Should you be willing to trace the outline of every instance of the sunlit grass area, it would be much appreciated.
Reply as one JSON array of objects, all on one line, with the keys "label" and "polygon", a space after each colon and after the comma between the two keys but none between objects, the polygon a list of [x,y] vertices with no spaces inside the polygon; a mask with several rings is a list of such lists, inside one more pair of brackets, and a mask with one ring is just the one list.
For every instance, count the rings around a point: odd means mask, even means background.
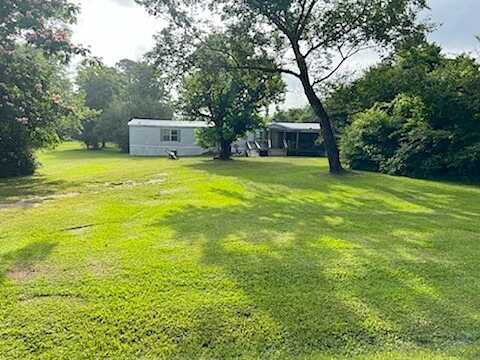
[{"label": "sunlit grass area", "polygon": [[88,152],[73,143],[39,155],[42,166],[37,176],[0,182],[0,358],[219,358],[348,358],[407,359],[480,358],[480,190],[479,186],[406,179],[366,173],[353,173],[339,177],[328,176],[326,159],[278,158],[239,159],[223,163],[204,158],[185,158],[175,162],[164,159],[132,158],[114,151]]}]

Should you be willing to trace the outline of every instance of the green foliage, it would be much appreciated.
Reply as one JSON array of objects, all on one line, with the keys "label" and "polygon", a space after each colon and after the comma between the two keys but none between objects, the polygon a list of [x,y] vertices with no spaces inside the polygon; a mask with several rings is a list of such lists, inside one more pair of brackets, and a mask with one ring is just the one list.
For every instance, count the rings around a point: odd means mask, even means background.
[{"label": "green foliage", "polygon": [[217,131],[218,130],[213,127],[211,128],[206,128],[198,129],[197,128],[195,136],[196,135],[197,144],[203,148],[206,149],[214,149],[218,147],[219,141],[219,139],[217,135]]},{"label": "green foliage", "polygon": [[[355,122],[356,114],[371,108],[377,103],[390,103],[401,94],[417,98],[422,101],[424,108],[423,120],[418,125],[402,132],[401,146],[396,157],[391,159],[391,164],[380,170],[392,173],[423,177],[440,176],[478,176],[480,172],[476,158],[476,146],[480,141],[480,66],[474,59],[466,55],[460,55],[454,58],[445,57],[438,46],[422,43],[413,48],[401,49],[394,55],[368,70],[364,75],[352,82],[338,86],[327,101],[330,110],[337,113],[336,124],[340,134],[347,125]],[[348,136],[352,136],[352,129],[347,129]],[[386,157],[391,157],[389,152]]]},{"label": "green foliage", "polygon": [[[199,143],[208,148],[219,145],[221,149],[220,155],[221,159],[230,159],[231,144],[251,130],[259,127],[262,123],[261,111],[267,108],[271,103],[281,101],[285,86],[281,77],[277,74],[267,74],[260,71],[244,70],[237,66],[247,59],[255,56],[247,43],[234,41],[225,34],[218,34],[210,37],[207,44],[198,48],[196,54],[197,64],[184,79],[179,95],[178,103],[180,112],[186,119],[204,121],[211,124],[213,128],[200,131],[198,135],[200,139]],[[214,49],[225,48],[229,53],[233,53],[237,59],[234,63],[228,54],[220,54]]]},{"label": "green foliage", "polygon": [[286,110],[282,110],[278,111],[272,116],[270,120],[274,122],[289,122],[306,123],[310,123],[319,122],[315,115],[310,105],[306,106],[301,108],[293,108]]},{"label": "green foliage", "polygon": [[119,96],[122,90],[121,78],[116,70],[99,63],[92,63],[87,61],[82,64],[77,73],[76,83],[84,99],[84,103],[89,109],[96,110],[97,112],[83,118],[81,122],[80,133],[74,138],[83,142],[89,148],[97,150],[107,142],[110,138],[109,130],[102,118],[102,113],[110,107],[114,99]]},{"label": "green foliage", "polygon": [[85,95],[85,103],[87,107],[99,111],[104,111],[110,105],[114,98],[120,95],[122,88],[121,78],[116,69],[106,66],[100,63],[91,63],[87,61],[82,64],[78,70],[77,75],[76,82],[80,90]]},{"label": "green foliage", "polygon": [[135,110],[131,108],[116,97],[109,105],[107,109],[103,112],[101,118],[99,118],[97,126],[99,132],[106,134],[107,138],[118,146],[122,152],[129,152],[129,134],[128,123],[131,118],[135,116]]},{"label": "green foliage", "polygon": [[[158,45],[153,54],[157,61],[176,74],[186,71],[194,64],[190,56],[194,52],[197,45],[205,41],[208,36],[216,31],[215,21],[221,20],[227,31],[233,35],[244,39],[255,52],[263,56],[251,58],[243,65],[251,69],[283,72],[307,80],[304,75],[311,75],[308,87],[328,79],[330,74],[340,67],[333,59],[337,56],[343,58],[342,63],[364,47],[373,46],[387,47],[414,39],[422,38],[430,26],[419,21],[419,14],[427,7],[426,0],[336,0],[289,0],[285,1],[271,0],[262,1],[252,0],[241,1],[231,0],[135,0],[147,8],[154,15],[169,15],[170,25],[157,38]],[[276,63],[274,67],[265,66],[261,58],[275,56]],[[290,71],[282,63],[296,66],[300,72]],[[198,16],[207,12],[208,16]],[[220,52],[225,49],[217,48]]]},{"label": "green foliage", "polygon": [[[316,116],[322,127],[322,132],[331,172],[337,174],[342,172],[337,142],[330,119],[317,88],[333,77],[346,61],[361,51],[373,47],[387,48],[423,39],[430,26],[421,21],[420,16],[427,7],[427,0],[270,0],[177,0],[135,0],[155,15],[169,15],[169,24],[157,38],[157,46],[153,52],[154,59],[176,77],[197,64],[194,54],[199,44],[206,44],[209,35],[216,32],[221,20],[221,28],[249,46],[249,51],[257,56],[236,59],[236,54],[223,47],[215,47],[217,53],[230,56],[235,66],[265,73],[290,74],[298,79]],[[274,62],[266,61],[273,58]]]},{"label": "green foliage", "polygon": [[336,127],[341,132],[351,121],[354,114],[372,107],[376,103],[393,101],[398,95],[403,93],[413,96],[419,96],[424,100],[425,90],[430,83],[427,78],[429,74],[440,66],[444,58],[441,53],[441,49],[437,46],[422,42],[414,47],[400,48],[377,65],[371,67],[357,79],[350,82],[341,82],[334,86],[326,101],[326,106],[331,114]]},{"label": "green foliage", "polygon": [[379,171],[384,163],[389,159],[389,155],[392,156],[396,149],[396,141],[390,137],[399,129],[389,115],[377,107],[375,107],[357,115],[351,126],[347,128],[342,138],[341,145],[342,154],[346,162],[351,168],[356,169],[375,171]]},{"label": "green foliage", "polygon": [[73,54],[84,54],[84,50],[71,44],[68,26],[74,22],[78,8],[65,0],[42,2],[31,0],[3,0],[0,9],[0,177],[6,177],[32,174],[36,165],[33,153],[34,149],[55,144],[58,140],[63,122],[72,112],[69,96],[71,92],[65,72],[64,66]]},{"label": "green foliage", "polygon": [[354,169],[358,169],[383,172],[391,174],[424,177],[452,176],[473,177],[480,175],[477,143],[467,146],[459,151],[454,151],[458,145],[453,132],[443,129],[435,129],[429,121],[427,108],[419,97],[412,97],[405,95],[400,95],[392,103],[377,105],[355,116],[352,124],[345,129],[341,142],[342,154],[348,164]]},{"label": "green foliage", "polygon": [[0,127],[0,178],[34,174],[37,164],[35,158],[30,148],[28,132],[23,126],[12,123],[3,122]]},{"label": "green foliage", "polygon": [[129,148],[128,122],[132,117],[162,119],[172,117],[172,111],[169,105],[169,96],[165,89],[164,83],[159,75],[152,66],[144,62],[136,62],[129,60],[122,60],[114,67],[108,67],[100,63],[95,64],[85,63],[80,69],[77,76],[77,83],[85,99],[85,105],[98,111],[92,116],[83,118],[80,134],[75,138],[85,143],[89,148],[98,149],[108,141],[115,142],[123,152],[128,152]]},{"label": "green foliage", "polygon": [[14,51],[19,43],[26,44],[38,49],[41,49],[47,57],[54,57],[65,63],[75,54],[86,54],[86,50],[80,47],[73,45],[70,41],[70,30],[69,26],[75,23],[79,8],[68,0],[53,0],[49,1],[27,0],[2,0],[0,11],[0,54],[7,55]]},{"label": "green foliage", "polygon": [[122,81],[122,90],[120,94],[105,111],[102,116],[102,120],[105,125],[106,130],[110,137],[111,141],[118,145],[122,152],[129,152],[129,138],[128,121],[132,118],[169,119],[173,118],[173,112],[170,103],[170,96],[165,87],[165,83],[160,73],[150,64],[146,62],[136,62],[129,60],[122,60],[116,65],[116,69]]},{"label": "green foliage", "polygon": [[64,126],[66,119],[74,116],[70,97],[71,91],[62,65],[55,61],[49,60],[41,51],[25,46],[19,46],[7,56],[0,58],[0,72],[2,76],[0,82],[0,177],[6,177],[32,174],[36,166],[34,161],[33,150],[41,147],[50,146],[58,143],[60,139],[60,129]]},{"label": "green foliage", "polygon": [[64,92],[65,100],[71,111],[62,118],[57,128],[57,132],[61,141],[66,141],[74,139],[78,139],[82,132],[82,125],[86,119],[91,119],[96,117],[100,114],[98,111],[90,109],[85,105],[85,101],[83,96],[77,92],[70,90]]}]

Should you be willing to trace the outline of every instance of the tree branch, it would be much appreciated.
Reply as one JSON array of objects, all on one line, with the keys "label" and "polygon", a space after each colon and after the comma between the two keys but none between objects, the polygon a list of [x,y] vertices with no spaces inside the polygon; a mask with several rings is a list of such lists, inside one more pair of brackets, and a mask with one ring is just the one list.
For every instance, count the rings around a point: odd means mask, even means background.
[{"label": "tree branch", "polygon": [[316,4],[317,4],[318,0],[312,0],[308,9],[304,17],[299,19],[299,25],[300,25],[297,29],[297,36],[300,37],[303,33],[305,29],[309,19],[314,9]]},{"label": "tree branch", "polygon": [[281,73],[288,74],[294,76],[298,78],[300,77],[300,74],[294,71],[288,69],[280,68],[271,68],[253,65],[249,66],[250,65],[238,65],[240,66],[231,67],[231,69],[248,70],[260,71],[268,73]]},{"label": "tree branch", "polygon": [[249,0],[250,3],[255,7],[265,16],[273,22],[279,29],[281,31],[285,34],[290,34],[288,27],[280,17],[272,12],[268,11],[262,2],[257,0]]},{"label": "tree branch", "polygon": [[[368,9],[367,7],[367,3],[364,3],[361,12],[360,10],[353,19],[349,22],[348,26],[343,26],[340,32],[344,38],[344,40],[340,46],[340,47],[344,46],[347,41],[348,37],[355,28],[358,22],[361,22],[363,17],[366,13]],[[327,45],[329,40],[328,35],[327,38],[321,41],[314,45],[306,52],[305,57],[306,58],[321,47]]]},{"label": "tree branch", "polygon": [[339,46],[338,50],[340,54],[341,58],[341,59],[337,65],[327,74],[321,78],[314,81],[312,85],[315,86],[327,80],[333,76],[341,67],[345,62],[353,56],[364,50],[366,50],[370,48],[371,47],[366,47],[362,48],[352,49],[345,55],[343,53],[340,46]]},{"label": "tree branch", "polygon": [[301,11],[295,27],[295,30],[298,34],[298,31],[302,22],[303,18],[304,17],[306,8],[307,0],[302,0],[301,3],[300,8],[301,6]]}]

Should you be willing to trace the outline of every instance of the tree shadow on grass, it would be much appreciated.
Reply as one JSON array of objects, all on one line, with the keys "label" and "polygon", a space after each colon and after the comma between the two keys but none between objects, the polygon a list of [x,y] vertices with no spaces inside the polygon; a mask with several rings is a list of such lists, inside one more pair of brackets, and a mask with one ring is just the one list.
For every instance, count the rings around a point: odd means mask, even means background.
[{"label": "tree shadow on grass", "polygon": [[52,242],[43,241],[41,242],[34,242],[22,248],[5,253],[0,256],[0,283],[2,283],[8,278],[15,281],[23,281],[35,276],[39,272],[37,267],[39,263],[47,259],[49,255],[53,252],[57,244]]},{"label": "tree shadow on grass", "polygon": [[68,149],[62,149],[51,152],[48,153],[48,157],[58,160],[64,161],[69,160],[73,161],[76,160],[83,160],[87,159],[94,160],[119,160],[146,161],[150,161],[161,158],[166,158],[163,156],[152,157],[150,156],[131,156],[130,154],[122,152],[117,148],[113,147],[109,147],[104,149],[98,150],[88,150],[84,147],[78,147],[80,148]]},{"label": "tree shadow on grass", "polygon": [[[217,345],[226,348],[253,348],[255,354],[266,354],[275,349],[298,357],[315,353],[342,354],[388,348],[395,350],[400,346],[412,349],[447,349],[471,344],[480,339],[480,323],[476,314],[480,311],[480,302],[475,294],[479,291],[477,260],[480,250],[475,233],[466,231],[457,249],[450,243],[456,240],[443,235],[452,225],[460,227],[462,221],[455,214],[474,220],[476,213],[461,190],[434,189],[434,185],[403,183],[387,176],[384,181],[392,182],[393,189],[387,185],[375,191],[376,183],[384,180],[373,176],[327,177],[311,181],[318,168],[279,163],[255,163],[247,169],[199,164],[195,168],[246,181],[249,194],[213,187],[210,192],[230,198],[229,206],[186,206],[158,219],[152,226],[175,230],[175,239],[202,246],[202,262],[209,268],[220,268],[248,298],[250,303],[238,309],[235,304],[224,320],[241,326],[243,313],[250,319],[266,318],[272,337],[262,333],[260,321],[253,323],[250,335],[224,334],[220,343],[205,333],[203,341],[214,351]],[[446,201],[458,201],[445,215],[445,203],[431,203],[437,195]],[[206,317],[194,321],[201,328],[216,327]],[[300,178],[292,184],[292,174],[297,168]],[[256,176],[261,169],[270,175]],[[271,186],[284,186],[283,193]],[[276,168],[278,176],[271,176]]]},{"label": "tree shadow on grass", "polygon": [[[324,194],[330,191],[330,197],[334,195],[337,205],[350,207],[356,204],[364,211],[380,209],[394,212],[402,209],[408,211],[415,208],[419,214],[436,212],[451,219],[456,219],[462,222],[469,221],[480,222],[480,209],[475,201],[470,201],[475,197],[480,198],[480,187],[466,186],[460,183],[419,180],[402,177],[389,176],[381,174],[360,172],[350,172],[342,176],[330,176],[326,166],[310,165],[299,165],[292,162],[278,161],[260,161],[239,160],[232,166],[216,161],[206,160],[190,165],[191,168],[212,174],[234,178],[235,180],[255,184],[283,187],[287,190],[304,190]],[[386,206],[378,208],[377,202],[387,201]],[[390,205],[397,203],[394,207]]]},{"label": "tree shadow on grass", "polygon": [[54,151],[46,151],[45,153],[48,157],[60,160],[83,160],[87,158],[100,159],[107,158],[111,159],[116,158],[124,158],[129,157],[129,154],[123,153],[117,148],[113,147],[109,147],[99,150],[87,150],[86,147],[81,144],[78,144],[78,147],[73,148],[69,148],[63,149],[61,148]]}]

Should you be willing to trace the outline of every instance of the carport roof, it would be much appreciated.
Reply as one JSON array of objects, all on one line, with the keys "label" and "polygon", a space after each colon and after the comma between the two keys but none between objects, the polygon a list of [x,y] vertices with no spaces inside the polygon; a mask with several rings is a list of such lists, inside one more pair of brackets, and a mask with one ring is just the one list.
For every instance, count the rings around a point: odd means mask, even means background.
[{"label": "carport roof", "polygon": [[321,128],[319,123],[304,123],[282,122],[276,122],[268,125],[269,128],[283,131],[300,132],[320,132]]}]

